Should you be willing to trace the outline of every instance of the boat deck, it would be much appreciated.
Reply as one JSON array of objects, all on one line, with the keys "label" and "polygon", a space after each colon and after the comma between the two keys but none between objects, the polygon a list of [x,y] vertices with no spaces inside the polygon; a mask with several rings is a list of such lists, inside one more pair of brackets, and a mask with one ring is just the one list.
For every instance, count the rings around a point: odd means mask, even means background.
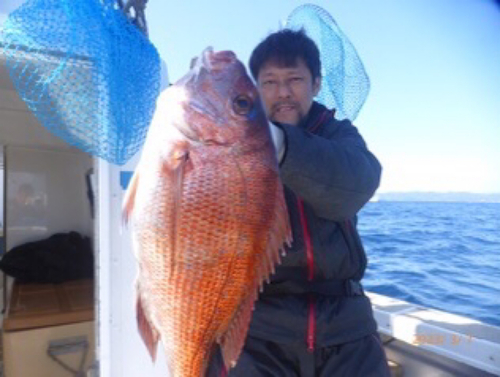
[{"label": "boat deck", "polygon": [[417,376],[489,376],[500,375],[500,328],[483,323],[472,319],[441,311],[420,306],[374,293],[366,292],[372,302],[375,317],[385,344],[387,354],[389,359],[402,366],[404,376],[410,377]]}]

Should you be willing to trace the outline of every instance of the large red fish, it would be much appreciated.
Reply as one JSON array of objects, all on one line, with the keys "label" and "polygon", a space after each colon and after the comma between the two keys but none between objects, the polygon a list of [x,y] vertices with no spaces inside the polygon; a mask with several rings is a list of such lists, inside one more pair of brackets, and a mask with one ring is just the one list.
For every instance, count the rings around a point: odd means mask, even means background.
[{"label": "large red fish", "polygon": [[289,221],[274,148],[267,122],[257,91],[242,65],[231,51],[217,52],[206,49],[188,73],[160,96],[139,164],[125,197],[124,216],[131,217],[134,249],[139,267],[137,283],[137,318],[140,333],[151,355],[155,359],[158,340],[162,339],[172,377],[196,377],[204,375],[210,358],[215,348],[220,346],[226,367],[234,365],[244,343],[258,289],[273,271],[285,242],[291,242]]}]

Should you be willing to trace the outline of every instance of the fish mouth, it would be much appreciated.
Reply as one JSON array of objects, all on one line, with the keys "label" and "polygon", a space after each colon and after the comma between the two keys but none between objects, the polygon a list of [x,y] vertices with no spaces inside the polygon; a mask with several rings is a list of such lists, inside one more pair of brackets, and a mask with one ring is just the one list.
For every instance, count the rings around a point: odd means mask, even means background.
[{"label": "fish mouth", "polygon": [[228,84],[223,81],[225,78],[224,71],[232,72],[233,65],[237,65],[238,61],[235,53],[231,51],[224,51],[214,52],[213,47],[206,47],[198,57],[192,59],[190,65],[190,72],[178,81],[175,85],[185,86],[188,96],[183,104],[184,110],[193,123],[190,125],[186,123],[179,127],[179,131],[188,139],[192,142],[197,144],[212,145],[219,145],[224,146],[229,144],[222,135],[218,135],[214,132],[203,132],[201,124],[206,122],[213,124],[215,129],[228,122],[228,116],[226,112],[227,100],[224,98],[225,90],[219,90],[221,85],[225,88]]},{"label": "fish mouth", "polygon": [[221,70],[229,65],[234,64],[237,60],[236,55],[231,51],[224,51],[214,52],[213,46],[208,47],[202,52],[200,61],[203,66],[210,71],[217,70]]},{"label": "fish mouth", "polygon": [[210,71],[220,71],[237,62],[237,57],[234,52],[230,51],[223,51],[215,52],[213,48],[210,46],[204,49],[200,55],[200,56],[193,58],[190,63],[190,69],[193,69],[196,73],[203,69]]}]

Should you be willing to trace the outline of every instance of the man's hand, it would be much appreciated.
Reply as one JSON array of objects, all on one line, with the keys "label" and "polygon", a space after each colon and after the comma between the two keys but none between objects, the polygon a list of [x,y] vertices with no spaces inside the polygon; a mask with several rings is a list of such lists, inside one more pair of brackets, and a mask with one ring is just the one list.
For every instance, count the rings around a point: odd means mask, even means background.
[{"label": "man's hand", "polygon": [[285,149],[284,135],[284,131],[279,127],[270,122],[269,121],[269,125],[271,133],[271,134],[275,148],[278,161],[280,164],[284,155]]}]

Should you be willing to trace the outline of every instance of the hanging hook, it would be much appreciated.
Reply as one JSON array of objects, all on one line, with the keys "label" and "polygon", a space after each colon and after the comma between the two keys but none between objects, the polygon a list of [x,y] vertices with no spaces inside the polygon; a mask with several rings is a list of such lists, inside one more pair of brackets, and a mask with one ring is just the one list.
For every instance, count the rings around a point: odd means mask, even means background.
[{"label": "hanging hook", "polygon": [[126,15],[129,20],[136,26],[148,37],[148,32],[146,20],[145,15],[145,8],[148,0],[117,0],[118,5]]}]

